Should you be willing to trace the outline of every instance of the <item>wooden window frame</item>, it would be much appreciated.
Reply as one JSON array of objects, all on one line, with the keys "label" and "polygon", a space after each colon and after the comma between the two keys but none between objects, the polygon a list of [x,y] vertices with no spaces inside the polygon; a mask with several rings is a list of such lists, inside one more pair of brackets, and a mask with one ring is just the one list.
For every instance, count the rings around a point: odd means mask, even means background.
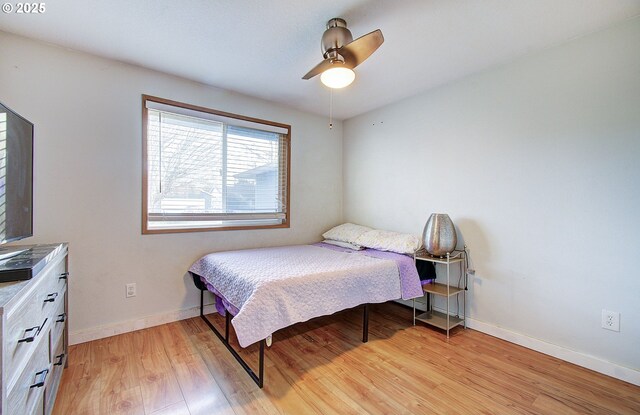
[{"label": "wooden window frame", "polygon": [[[290,215],[291,151],[291,126],[287,124],[226,112],[176,101],[143,94],[142,99],[142,234],[154,234],[175,233],[221,231],[266,229],[289,228],[291,219]],[[235,226],[204,227],[192,228],[158,229],[148,229],[149,216],[148,207],[148,160],[147,145],[148,109],[146,105],[147,101],[173,106],[229,118],[286,129],[287,133],[284,136],[286,148],[286,202],[283,222],[279,224]],[[187,219],[184,224],[189,224]]]}]

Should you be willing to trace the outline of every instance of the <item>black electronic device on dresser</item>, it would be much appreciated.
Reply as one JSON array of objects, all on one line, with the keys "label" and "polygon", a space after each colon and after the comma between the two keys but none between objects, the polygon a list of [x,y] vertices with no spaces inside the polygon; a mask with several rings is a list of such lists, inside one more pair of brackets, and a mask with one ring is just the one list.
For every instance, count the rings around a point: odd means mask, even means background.
[{"label": "black electronic device on dresser", "polygon": [[[34,125],[4,105],[0,102],[0,245],[32,236],[33,232],[33,153]],[[6,259],[16,255],[20,255],[23,251],[19,248],[1,246],[0,251],[0,264]]]},{"label": "black electronic device on dresser", "polygon": [[17,253],[8,259],[0,260],[0,283],[5,282],[27,280],[38,274],[48,263],[51,259],[52,250],[50,245],[32,245],[28,246],[16,246],[12,247]]}]

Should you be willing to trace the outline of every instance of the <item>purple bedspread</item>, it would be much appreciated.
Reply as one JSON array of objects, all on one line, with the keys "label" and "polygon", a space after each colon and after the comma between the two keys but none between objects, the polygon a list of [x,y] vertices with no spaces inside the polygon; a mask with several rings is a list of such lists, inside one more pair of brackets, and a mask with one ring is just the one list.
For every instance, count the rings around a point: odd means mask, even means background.
[{"label": "purple bedspread", "polygon": [[216,301],[219,311],[237,313],[231,320],[241,347],[245,347],[269,336],[279,330],[290,325],[368,303],[381,303],[414,294],[420,294],[419,278],[414,278],[413,288],[403,288],[406,278],[401,279],[397,262],[391,259],[395,254],[381,253],[385,258],[378,258],[365,254],[359,255],[311,245],[299,245],[221,252],[205,255],[188,268],[192,274],[205,278],[209,289],[220,299]]},{"label": "purple bedspread", "polygon": [[200,280],[206,286],[207,290],[214,294],[216,312],[217,311],[220,315],[225,316],[226,312],[229,311],[233,317],[239,312],[238,308],[232,304],[214,287],[203,277],[199,276]]},{"label": "purple bedspread", "polygon": [[[422,296],[423,292],[418,274],[413,257],[392,252],[382,251],[368,248],[357,251],[350,249],[320,242],[312,245],[340,252],[364,255],[381,259],[394,261],[397,266],[401,284],[402,299],[410,299]],[[225,315],[228,310],[233,316],[237,315],[240,310],[230,302],[213,286],[203,277],[200,275],[200,279],[207,289],[207,290],[214,294],[216,311],[221,315]]]}]

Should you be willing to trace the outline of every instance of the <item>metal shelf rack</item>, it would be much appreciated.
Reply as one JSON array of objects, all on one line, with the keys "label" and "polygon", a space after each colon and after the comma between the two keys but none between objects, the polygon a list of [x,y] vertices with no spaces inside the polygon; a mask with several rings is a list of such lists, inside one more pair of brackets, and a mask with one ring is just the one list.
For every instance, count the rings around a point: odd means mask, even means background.
[{"label": "metal shelf rack", "polygon": [[[445,330],[448,339],[450,335],[450,330],[459,325],[463,325],[466,329],[466,313],[467,268],[466,245],[462,251],[454,251],[441,257],[432,255],[423,250],[417,251],[414,255],[414,261],[427,261],[436,264],[441,264],[446,265],[446,283],[442,283],[434,282],[423,286],[424,293],[428,296],[436,296],[445,297],[447,306],[445,313],[433,310],[433,303],[432,298],[428,298],[426,312],[416,316],[415,299],[413,302],[413,323],[415,326],[417,320],[439,328]],[[457,306],[456,315],[451,315],[451,301],[452,297],[462,295],[462,316],[460,313],[460,307]],[[452,266],[458,264],[460,271],[460,276],[459,285],[451,285],[451,270]]]}]

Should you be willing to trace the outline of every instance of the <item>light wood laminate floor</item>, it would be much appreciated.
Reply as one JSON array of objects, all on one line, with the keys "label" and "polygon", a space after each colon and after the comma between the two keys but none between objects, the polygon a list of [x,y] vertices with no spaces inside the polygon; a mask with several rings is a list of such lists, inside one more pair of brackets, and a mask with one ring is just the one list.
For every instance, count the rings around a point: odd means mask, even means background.
[{"label": "light wood laminate floor", "polygon": [[[69,366],[64,372],[54,414],[192,414],[479,414],[640,414],[640,387],[629,384],[492,337],[473,330],[456,329],[448,342],[443,332],[422,325],[410,326],[411,310],[395,303],[372,306],[369,343],[361,343],[361,309],[343,312],[294,326],[276,333],[272,347],[265,351],[265,388],[258,388],[204,323],[196,318],[77,345],[70,347]],[[251,347],[241,352],[256,367],[257,347]],[[222,327],[223,319],[215,315],[214,320]]]}]

